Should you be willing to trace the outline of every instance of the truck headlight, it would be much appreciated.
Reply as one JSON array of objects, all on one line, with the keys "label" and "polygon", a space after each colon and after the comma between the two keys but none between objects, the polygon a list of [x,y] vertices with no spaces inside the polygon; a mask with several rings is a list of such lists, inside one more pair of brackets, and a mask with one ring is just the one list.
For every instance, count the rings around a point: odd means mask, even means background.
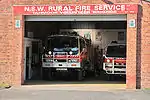
[{"label": "truck headlight", "polygon": [[108,58],[107,60],[108,64],[110,61]]},{"label": "truck headlight", "polygon": [[50,51],[47,53],[50,55],[53,53]]},{"label": "truck headlight", "polygon": [[71,63],[71,60],[68,60],[69,63]]},{"label": "truck headlight", "polygon": [[71,51],[68,53],[71,55],[74,53]]},{"label": "truck headlight", "polygon": [[67,61],[70,63],[75,63],[80,62],[76,59],[71,59]]}]

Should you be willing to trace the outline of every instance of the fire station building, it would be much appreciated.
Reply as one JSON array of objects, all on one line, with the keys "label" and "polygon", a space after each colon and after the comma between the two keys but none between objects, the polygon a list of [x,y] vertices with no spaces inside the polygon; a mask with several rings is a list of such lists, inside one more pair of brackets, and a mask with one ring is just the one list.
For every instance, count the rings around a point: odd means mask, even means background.
[{"label": "fire station building", "polygon": [[[29,48],[25,48],[23,47],[33,44],[29,41],[38,41],[43,38],[45,33],[51,30],[48,28],[54,29],[57,22],[64,23],[58,26],[61,27],[69,27],[63,29],[70,29],[69,24],[65,24],[68,23],[73,23],[77,22],[81,24],[73,28],[77,28],[85,30],[86,28],[88,31],[95,28],[95,30],[90,31],[93,35],[91,34],[93,41],[98,41],[95,34],[100,28],[102,32],[108,34],[113,32],[117,34],[120,32],[124,32],[126,37],[126,43],[127,47],[126,52],[126,88],[136,89],[137,88],[150,88],[150,0],[1,0],[0,3],[0,83],[6,83],[13,86],[20,86],[24,83],[26,78],[30,79],[31,75],[30,70],[26,70],[27,62],[25,57],[26,53],[31,54],[28,52]],[[108,39],[121,39],[123,38],[113,35],[106,35],[107,41],[104,38],[104,44],[107,44]],[[25,39],[25,37],[34,37],[34,39]],[[92,42],[97,45],[100,42]],[[98,24],[92,24],[96,22]],[[90,27],[91,24],[94,25]],[[38,39],[35,37],[40,37]],[[92,27],[94,26],[98,28]]]}]

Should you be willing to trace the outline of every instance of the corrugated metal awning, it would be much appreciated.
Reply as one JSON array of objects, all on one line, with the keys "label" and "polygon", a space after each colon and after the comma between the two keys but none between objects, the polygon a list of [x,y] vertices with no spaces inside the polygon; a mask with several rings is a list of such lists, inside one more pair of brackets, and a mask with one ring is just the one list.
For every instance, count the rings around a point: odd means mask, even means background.
[{"label": "corrugated metal awning", "polygon": [[93,15],[87,16],[83,15],[85,16],[81,16],[75,15],[77,16],[25,16],[25,21],[126,21],[127,20],[127,16],[125,15]]}]

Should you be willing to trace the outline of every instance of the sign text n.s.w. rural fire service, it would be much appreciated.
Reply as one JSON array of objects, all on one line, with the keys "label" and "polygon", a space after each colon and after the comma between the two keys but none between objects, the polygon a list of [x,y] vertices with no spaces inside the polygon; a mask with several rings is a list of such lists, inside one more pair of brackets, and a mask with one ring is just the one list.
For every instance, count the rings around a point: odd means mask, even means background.
[{"label": "sign text n.s.w. rural fire service", "polygon": [[31,15],[78,15],[76,14],[81,15],[88,15],[105,14],[133,14],[137,13],[138,9],[138,6],[135,4],[115,4],[111,5],[107,4],[96,4],[94,5],[45,5],[47,6],[43,5],[38,5],[32,6],[34,5],[26,6],[13,6],[13,8],[14,14]]}]

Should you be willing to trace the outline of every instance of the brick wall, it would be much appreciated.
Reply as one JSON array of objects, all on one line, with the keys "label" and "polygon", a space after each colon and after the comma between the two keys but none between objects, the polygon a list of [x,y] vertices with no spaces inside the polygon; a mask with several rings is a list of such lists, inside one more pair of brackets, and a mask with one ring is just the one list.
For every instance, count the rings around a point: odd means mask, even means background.
[{"label": "brick wall", "polygon": [[13,59],[12,54],[12,38],[13,40],[12,35],[13,37],[12,30],[12,22],[11,17],[12,17],[10,13],[4,13],[6,14],[2,13],[4,14],[0,14],[0,82],[11,83],[11,77],[12,75],[11,70],[13,62],[12,59]]},{"label": "brick wall", "polygon": [[142,18],[141,33],[142,33],[141,36],[141,87],[144,88],[150,88],[150,11],[149,7],[150,9],[150,3],[149,5],[145,3],[143,3],[143,7],[142,11],[143,13]]},{"label": "brick wall", "polygon": [[[0,83],[4,82],[7,83],[14,85],[20,85],[22,81],[21,80],[22,76],[23,66],[23,32],[24,30],[22,25],[21,29],[17,29],[19,30],[14,29],[14,19],[21,19],[23,20],[22,16],[15,16],[15,18],[13,18],[12,14],[12,10],[11,8],[13,4],[21,4],[25,5],[32,4],[73,4],[77,3],[84,4],[105,4],[105,2],[111,1],[111,3],[139,3],[139,0],[8,0],[1,0],[0,3]],[[150,48],[148,47],[150,43],[149,42],[149,36],[150,28],[148,28],[150,18],[147,16],[150,16],[149,9],[148,11],[149,5],[145,4],[143,4],[143,14],[141,28],[142,30],[135,28],[128,28],[127,31],[127,44],[127,60],[127,87],[130,88],[136,88],[137,82],[136,84],[136,80],[139,78],[138,82],[142,84],[142,88],[146,87],[150,87],[150,74],[147,73],[150,72],[150,64],[149,57],[150,59],[149,52]],[[135,15],[128,15],[128,19],[135,18],[136,20],[137,16]],[[142,37],[137,38],[137,33],[139,33],[136,31],[139,31]],[[142,39],[141,42],[138,42],[140,38]],[[141,59],[140,60],[138,56],[135,55],[139,55]],[[141,73],[139,74],[138,74],[138,78],[136,73]],[[136,62],[140,61],[140,63]],[[139,44],[141,43],[142,45]],[[142,49],[139,48],[141,47]]]},{"label": "brick wall", "polygon": [[[137,28],[131,28],[129,26],[129,20],[132,19],[136,19],[137,22],[137,15],[129,14],[127,16],[127,60],[126,64],[127,62],[126,75],[126,80],[127,88],[136,88],[137,72],[137,68],[136,68],[137,66],[137,62],[136,64],[137,60],[136,56],[137,54]],[[137,27],[137,23],[136,26]]]},{"label": "brick wall", "polygon": [[21,20],[22,24],[21,22],[21,28],[17,29],[16,29],[14,25],[16,24],[13,24],[13,34],[14,32],[13,36],[14,40],[13,41],[13,70],[14,68],[13,72],[13,76],[12,80],[15,81],[11,84],[13,85],[17,85],[16,86],[21,84],[23,81],[23,74],[24,76],[23,71],[24,68],[23,63],[24,56],[23,54],[24,46],[23,48],[24,38],[23,40],[24,34],[23,35],[24,31],[24,25],[23,20],[24,20],[22,15],[18,16],[14,16],[13,19],[13,23],[15,23],[14,20]]}]

